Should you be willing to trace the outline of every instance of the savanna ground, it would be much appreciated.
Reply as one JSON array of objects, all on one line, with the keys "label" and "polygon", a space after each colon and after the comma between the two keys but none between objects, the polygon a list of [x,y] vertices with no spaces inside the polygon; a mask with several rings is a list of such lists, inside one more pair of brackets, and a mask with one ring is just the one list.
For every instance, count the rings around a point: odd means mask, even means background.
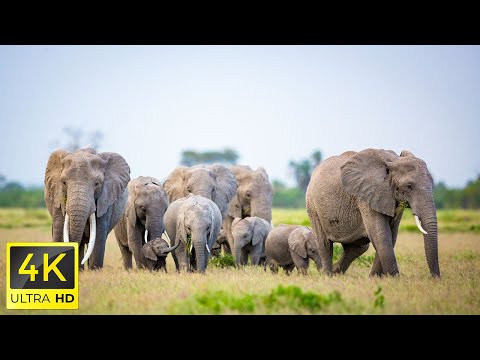
[{"label": "savanna ground", "polygon": [[[99,271],[85,271],[80,274],[80,285],[79,310],[13,310],[5,310],[5,268],[6,242],[50,242],[50,218],[46,210],[0,209],[0,314],[37,314],[42,313],[69,314],[480,314],[480,211],[451,210],[438,212],[439,226],[439,254],[442,279],[431,279],[424,255],[422,235],[417,230],[411,213],[406,209],[395,251],[401,275],[395,278],[372,278],[368,276],[373,259],[374,251],[372,245],[367,252],[354,262],[346,274],[329,277],[318,273],[312,265],[307,276],[300,276],[295,272],[290,276],[286,276],[281,269],[277,276],[258,267],[239,270],[228,266],[232,259],[223,258],[210,264],[205,275],[175,273],[173,259],[168,257],[168,274],[136,270],[128,272],[123,269],[119,250],[112,231],[107,241],[105,267]],[[310,225],[305,210],[273,209],[273,224],[286,223]],[[335,258],[339,256],[341,248],[335,247]]]}]

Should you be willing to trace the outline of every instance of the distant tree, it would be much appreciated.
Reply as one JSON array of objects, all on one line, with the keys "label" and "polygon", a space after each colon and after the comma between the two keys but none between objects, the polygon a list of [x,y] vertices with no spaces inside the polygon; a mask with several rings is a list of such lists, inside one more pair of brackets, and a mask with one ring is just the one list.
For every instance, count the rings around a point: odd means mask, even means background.
[{"label": "distant tree", "polygon": [[186,166],[191,166],[199,164],[206,164],[221,163],[225,164],[232,165],[236,164],[239,157],[238,153],[232,149],[227,148],[221,151],[210,151],[202,152],[191,150],[186,150],[182,151],[180,164]]},{"label": "distant tree", "polygon": [[79,149],[88,147],[92,148],[97,151],[98,151],[104,138],[104,134],[99,130],[95,130],[91,132],[86,132],[80,128],[67,127],[63,129],[66,138],[61,141],[56,141],[52,143],[56,146],[54,147],[59,147],[68,151],[72,152]]},{"label": "distant tree", "polygon": [[284,183],[276,179],[272,181],[273,189],[273,207],[292,208],[305,208],[305,194],[299,188],[295,187],[291,188],[287,187]]},{"label": "distant tree", "polygon": [[307,189],[312,173],[315,168],[322,160],[322,155],[320,150],[315,150],[310,156],[309,158],[301,160],[297,162],[292,159],[289,163],[289,167],[292,172],[298,187],[300,189],[305,193]]}]

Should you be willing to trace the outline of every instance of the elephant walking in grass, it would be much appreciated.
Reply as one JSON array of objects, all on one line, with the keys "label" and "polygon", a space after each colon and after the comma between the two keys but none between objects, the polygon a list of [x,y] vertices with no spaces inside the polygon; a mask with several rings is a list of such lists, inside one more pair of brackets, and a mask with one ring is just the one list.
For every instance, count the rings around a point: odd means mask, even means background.
[{"label": "elephant walking in grass", "polygon": [[282,267],[288,275],[295,266],[300,274],[306,274],[309,266],[309,258],[314,261],[318,270],[321,271],[321,260],[317,242],[313,234],[312,230],[306,227],[297,225],[288,225],[282,224],[270,231],[265,243],[265,250],[266,260],[264,268],[268,266],[275,274],[278,270],[278,266]]},{"label": "elephant walking in grass", "polygon": [[228,216],[224,217],[223,228],[225,232],[229,246],[232,251],[235,249],[234,240],[232,233],[232,223],[235,218],[256,217],[266,220],[270,225],[272,220],[272,211],[273,189],[266,172],[264,168],[260,167],[253,171],[249,166],[239,165],[229,167],[235,176],[238,186],[234,195],[230,202],[228,210]]},{"label": "elephant walking in grass", "polygon": [[[103,267],[105,248],[107,236],[121,218],[125,210],[128,195],[127,186],[130,179],[130,169],[124,158],[118,154],[111,152],[98,153],[92,149],[88,148],[70,152],[59,150],[55,151],[50,155],[45,172],[45,200],[47,208],[52,218],[52,237],[55,242],[69,241],[79,243],[80,267],[88,261],[89,268],[94,269]],[[89,245],[84,255],[85,244]]]},{"label": "elephant walking in grass", "polygon": [[222,221],[221,213],[217,205],[212,201],[201,196],[192,194],[187,197],[179,199],[170,204],[164,216],[166,231],[174,246],[178,246],[172,254],[174,258],[177,271],[190,271],[190,269],[200,272],[204,272],[207,266],[211,249],[212,249],[219,234]]},{"label": "elephant walking in grass", "polygon": [[232,224],[232,234],[234,239],[235,249],[235,263],[237,267],[241,265],[247,265],[249,256],[250,258],[250,265],[259,265],[261,261],[265,259],[265,241],[271,229],[271,225],[266,220],[256,217],[247,217],[243,219],[235,218]]},{"label": "elephant walking in grass", "polygon": [[145,258],[141,253],[144,240],[147,242],[154,239],[160,239],[165,230],[164,223],[164,215],[169,203],[165,192],[160,181],[152,177],[145,177],[142,176],[130,181],[128,185],[128,201],[124,215],[114,229],[115,235],[120,248],[125,269],[132,269],[132,253],[138,268],[143,268],[145,264]]},{"label": "elephant walking in grass", "polygon": [[[398,275],[398,269],[394,251],[400,221],[405,207],[410,207],[415,217],[417,226],[423,234],[426,257],[431,276],[440,277],[440,271],[438,257],[438,239],[436,209],[433,197],[433,179],[424,161],[414,156],[411,152],[404,150],[399,156],[392,151],[375,149],[367,149],[359,152],[351,151],[329,158],[317,166],[312,175],[306,194],[307,211],[318,243],[324,271],[329,274],[333,272],[344,273],[353,261],[367,250],[371,241],[376,251],[374,261],[370,275]],[[342,244],[344,251],[340,260],[333,267],[332,260],[334,241]]]}]

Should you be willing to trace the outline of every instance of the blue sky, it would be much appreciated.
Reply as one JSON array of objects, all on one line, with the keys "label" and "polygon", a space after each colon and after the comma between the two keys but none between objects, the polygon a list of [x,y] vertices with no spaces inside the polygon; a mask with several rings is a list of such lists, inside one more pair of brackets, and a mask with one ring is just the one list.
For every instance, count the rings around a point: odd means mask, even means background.
[{"label": "blue sky", "polygon": [[0,174],[27,184],[42,184],[47,160],[56,140],[62,139],[64,127],[80,127],[87,131],[100,130],[106,134],[100,151],[114,151],[123,155],[131,167],[132,176],[149,175],[163,180],[178,163],[182,149],[208,150],[232,147],[241,154],[240,163],[254,167],[264,166],[272,179],[277,178],[292,182],[287,166],[290,159],[302,159],[318,148],[326,158],[350,150],[360,150],[369,147],[391,149],[398,153],[405,148],[426,161],[436,181],[443,180],[450,186],[462,186],[480,173],[479,139],[480,125],[480,47],[476,46],[0,46]]}]

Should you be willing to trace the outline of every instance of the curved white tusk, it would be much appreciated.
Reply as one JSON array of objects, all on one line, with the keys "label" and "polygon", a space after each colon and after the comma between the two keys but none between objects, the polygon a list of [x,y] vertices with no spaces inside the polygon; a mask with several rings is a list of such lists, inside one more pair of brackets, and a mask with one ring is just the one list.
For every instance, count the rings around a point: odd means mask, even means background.
[{"label": "curved white tusk", "polygon": [[210,253],[210,250],[208,244],[206,244],[207,251]]},{"label": "curved white tusk", "polygon": [[164,233],[169,243],[169,246],[172,246],[173,245],[170,239],[166,230],[165,229]]},{"label": "curved white tusk", "polygon": [[145,243],[148,243],[148,230],[145,230],[145,234],[144,237]]},{"label": "curved white tusk", "polygon": [[190,247],[190,254],[192,252],[193,246],[193,242]]},{"label": "curved white tusk", "polygon": [[88,247],[85,255],[82,261],[81,262],[82,265],[88,260],[92,253],[94,248],[96,237],[96,219],[95,212],[94,212],[90,215],[89,219],[90,225],[90,230]]},{"label": "curved white tusk", "polygon": [[420,231],[421,232],[426,235],[428,234],[422,227],[421,222],[418,216],[416,215],[415,214],[415,218],[416,224],[417,226]]},{"label": "curved white tusk", "polygon": [[69,242],[69,216],[66,212],[65,214],[64,226],[63,231],[63,238],[64,242]]}]

